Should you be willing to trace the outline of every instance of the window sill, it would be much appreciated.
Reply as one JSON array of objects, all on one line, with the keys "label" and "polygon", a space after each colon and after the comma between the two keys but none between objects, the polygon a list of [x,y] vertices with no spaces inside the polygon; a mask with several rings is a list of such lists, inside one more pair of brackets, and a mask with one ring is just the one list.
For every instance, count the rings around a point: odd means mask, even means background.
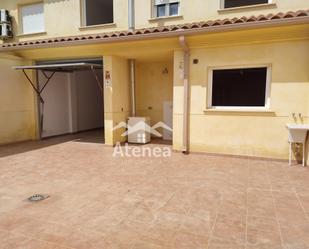
[{"label": "window sill", "polygon": [[152,18],[147,21],[151,22],[154,22],[162,20],[177,19],[183,19],[183,16],[181,15],[177,15],[173,16],[169,16],[159,17]]},{"label": "window sill", "polygon": [[204,109],[204,113],[211,113],[215,114],[216,113],[223,114],[227,114],[231,115],[236,114],[249,114],[247,115],[253,114],[257,114],[264,115],[262,114],[273,116],[275,115],[275,112],[269,109],[265,108],[256,108],[252,107],[254,108],[210,108]]},{"label": "window sill", "polygon": [[252,5],[237,7],[227,8],[223,9],[219,9],[218,12],[219,14],[224,13],[240,11],[251,10],[263,9],[268,8],[275,8],[277,7],[276,3],[269,3],[267,4],[260,4]]},{"label": "window sill", "polygon": [[87,26],[83,26],[79,27],[79,30],[89,30],[94,29],[107,28],[111,28],[116,27],[116,23],[107,23],[107,24],[91,25]]},{"label": "window sill", "polygon": [[48,33],[44,31],[44,32],[29,33],[25,34],[19,34],[15,36],[17,37],[25,37],[32,36],[45,35]]}]

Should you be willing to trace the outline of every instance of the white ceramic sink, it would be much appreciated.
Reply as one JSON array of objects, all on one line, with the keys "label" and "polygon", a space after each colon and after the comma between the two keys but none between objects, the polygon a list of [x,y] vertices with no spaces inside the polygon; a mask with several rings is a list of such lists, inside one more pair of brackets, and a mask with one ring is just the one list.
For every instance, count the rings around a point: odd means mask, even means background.
[{"label": "white ceramic sink", "polygon": [[289,142],[296,143],[303,143],[306,141],[307,133],[309,129],[309,125],[303,124],[288,124],[286,125],[289,131]]}]

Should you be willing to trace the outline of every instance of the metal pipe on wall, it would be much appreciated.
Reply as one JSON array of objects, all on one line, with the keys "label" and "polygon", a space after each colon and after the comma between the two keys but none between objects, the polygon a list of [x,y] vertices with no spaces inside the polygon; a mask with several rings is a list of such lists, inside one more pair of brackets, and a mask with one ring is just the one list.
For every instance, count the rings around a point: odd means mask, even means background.
[{"label": "metal pipe on wall", "polygon": [[130,61],[130,69],[131,85],[131,99],[132,113],[132,117],[135,117],[136,115],[136,109],[135,92],[135,61],[136,60],[132,59]]},{"label": "metal pipe on wall", "polygon": [[135,0],[128,0],[128,18],[129,30],[134,30],[135,28]]},{"label": "metal pipe on wall", "polygon": [[189,129],[188,125],[189,121],[189,74],[189,67],[190,59],[189,48],[187,44],[184,36],[180,36],[179,39],[179,43],[182,48],[184,52],[183,63],[183,76],[184,92],[184,96],[183,117],[183,137],[182,152],[186,154],[189,152],[189,146],[188,135]]}]

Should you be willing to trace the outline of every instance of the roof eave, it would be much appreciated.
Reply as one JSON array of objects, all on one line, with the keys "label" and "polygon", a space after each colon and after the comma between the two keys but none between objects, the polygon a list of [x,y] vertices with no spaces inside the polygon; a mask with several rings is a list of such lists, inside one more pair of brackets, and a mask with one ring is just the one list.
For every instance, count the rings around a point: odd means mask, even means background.
[{"label": "roof eave", "polygon": [[254,22],[237,23],[222,25],[199,28],[185,29],[173,31],[162,32],[142,34],[137,34],[126,36],[104,38],[89,40],[67,41],[63,41],[39,44],[17,45],[8,47],[0,48],[0,52],[7,52],[21,50],[25,50],[43,48],[47,48],[64,47],[84,45],[100,44],[121,42],[132,41],[145,40],[165,38],[171,38],[181,36],[188,36],[197,35],[211,33],[215,33],[231,31],[245,30],[250,29],[265,28],[282,26],[308,24],[309,22],[309,16],[302,16],[300,17],[296,17],[290,18],[269,20]]}]

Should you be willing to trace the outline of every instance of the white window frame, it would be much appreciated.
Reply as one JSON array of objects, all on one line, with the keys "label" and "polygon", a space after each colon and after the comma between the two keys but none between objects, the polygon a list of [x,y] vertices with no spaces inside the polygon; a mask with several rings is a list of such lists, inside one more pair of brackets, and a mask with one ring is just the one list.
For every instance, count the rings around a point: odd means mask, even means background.
[{"label": "white window frame", "polygon": [[[236,110],[243,111],[261,111],[270,110],[270,106],[271,102],[270,97],[270,92],[272,72],[272,65],[270,64],[258,64],[254,65],[250,65],[228,66],[223,66],[209,67],[208,70],[208,74],[207,95],[207,109],[209,110],[238,111]],[[264,106],[212,106],[213,75],[213,71],[217,70],[232,69],[249,69],[252,68],[267,68],[265,98],[265,102]]]},{"label": "white window frame", "polygon": [[220,9],[224,10],[233,9],[242,8],[251,7],[263,5],[270,4],[272,4],[274,0],[268,0],[268,3],[257,4],[253,5],[245,5],[236,7],[226,8],[225,7],[225,1],[227,0],[220,0]]},{"label": "white window frame", "polygon": [[89,27],[104,26],[108,26],[115,23],[115,4],[114,0],[113,1],[113,22],[101,24],[93,25],[87,25],[87,21],[86,0],[80,0],[80,13],[81,19],[80,26],[83,27]]},{"label": "white window frame", "polygon": [[[153,10],[152,17],[155,18],[161,18],[172,17],[176,17],[180,15],[180,0],[152,0],[152,4]],[[178,3],[178,14],[176,15],[170,15],[169,11],[170,9],[170,4],[174,4],[172,3]],[[164,4],[165,6],[165,15],[163,16],[158,16],[157,13],[157,7],[158,5],[162,5]],[[156,2],[160,2],[160,4],[156,4]]]},{"label": "white window frame", "polygon": [[[46,28],[45,11],[45,6],[43,1],[35,1],[37,2],[32,2],[24,4],[19,4],[18,7],[18,16],[19,26],[18,31],[19,35],[26,35],[37,34],[44,33],[46,32]],[[31,32],[25,33],[24,30],[24,25],[23,21],[22,8],[28,6],[35,5],[39,5],[37,4],[42,4],[43,8],[43,19],[44,17],[43,24],[43,30],[41,31],[35,32]]]}]

